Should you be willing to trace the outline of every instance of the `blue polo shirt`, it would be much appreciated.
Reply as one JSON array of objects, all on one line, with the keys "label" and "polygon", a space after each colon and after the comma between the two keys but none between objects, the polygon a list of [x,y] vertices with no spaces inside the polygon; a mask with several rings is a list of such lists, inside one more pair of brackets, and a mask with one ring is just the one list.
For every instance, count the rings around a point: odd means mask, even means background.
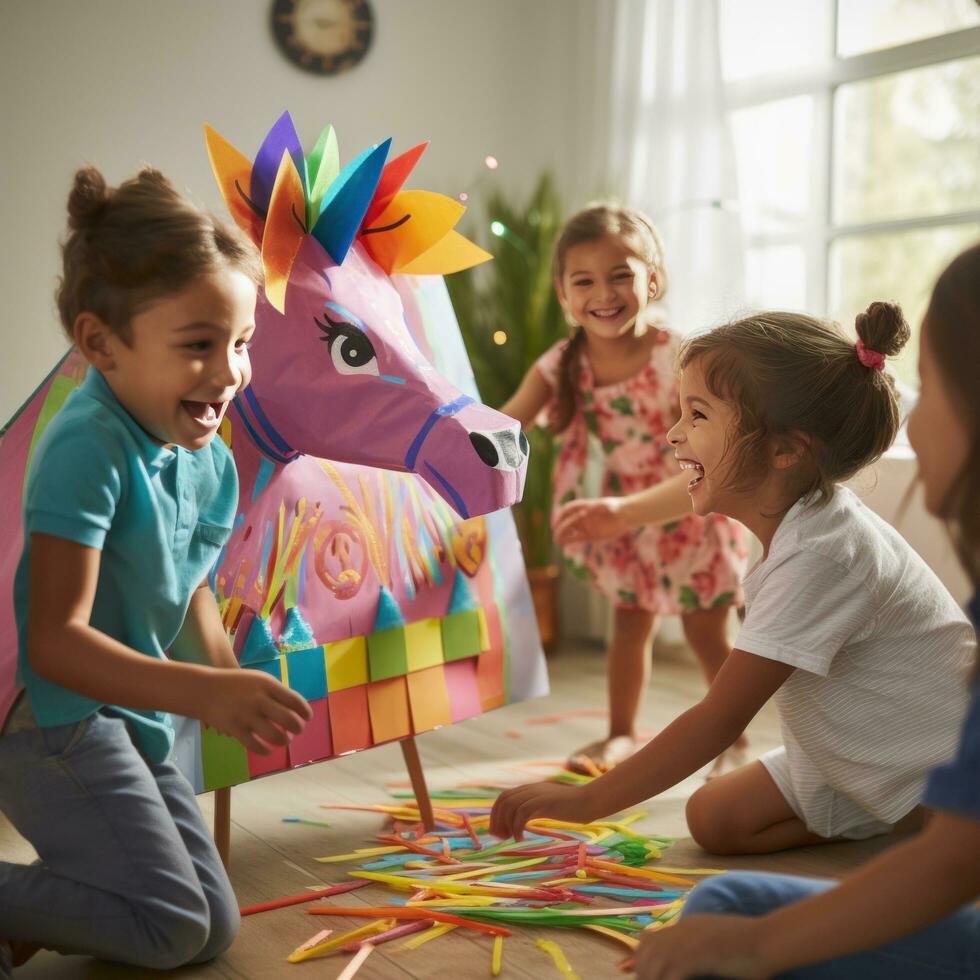
[{"label": "blue polo shirt", "polygon": [[[974,679],[972,696],[962,730],[961,737],[955,756],[951,761],[933,770],[927,782],[923,802],[929,808],[956,813],[980,821],[980,677]],[[980,592],[973,597],[967,607],[975,628],[980,628]]]},{"label": "blue polo shirt", "polygon": [[[169,714],[159,711],[142,711],[106,705],[48,681],[34,673],[28,660],[26,644],[31,533],[44,533],[100,550],[102,554],[90,625],[137,651],[162,660],[184,621],[190,597],[212,567],[230,534],[237,505],[239,483],[231,453],[218,436],[198,452],[163,447],[141,428],[117,400],[100,372],[90,367],[81,386],[73,392],[35,445],[24,494],[24,547],[15,576],[14,600],[18,634],[18,681],[25,685],[36,724],[46,727],[77,722],[102,709],[130,720],[142,753],[152,761],[163,761],[173,748],[174,732]],[[77,656],[76,651],[65,649],[62,656]]]}]

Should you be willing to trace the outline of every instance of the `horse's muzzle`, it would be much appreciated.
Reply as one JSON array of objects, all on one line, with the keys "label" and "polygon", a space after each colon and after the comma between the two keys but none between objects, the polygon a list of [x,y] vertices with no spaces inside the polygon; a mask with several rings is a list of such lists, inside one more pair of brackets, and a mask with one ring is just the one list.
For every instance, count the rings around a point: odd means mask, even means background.
[{"label": "horse's muzzle", "polygon": [[469,437],[472,445],[482,461],[489,467],[502,470],[518,470],[523,466],[529,456],[529,446],[527,438],[517,426],[511,428],[481,432],[470,432]]}]

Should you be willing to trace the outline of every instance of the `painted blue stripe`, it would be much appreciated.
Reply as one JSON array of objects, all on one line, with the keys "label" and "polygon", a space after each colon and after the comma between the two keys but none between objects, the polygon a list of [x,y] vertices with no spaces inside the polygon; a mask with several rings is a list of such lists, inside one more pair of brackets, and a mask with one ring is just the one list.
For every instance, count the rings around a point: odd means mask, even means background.
[{"label": "painted blue stripe", "polygon": [[274,462],[267,458],[260,459],[259,470],[253,488],[251,499],[253,503],[266,487],[275,471],[275,467]]},{"label": "painted blue stripe", "polygon": [[453,401],[445,404],[433,411],[421,428],[410,446],[405,459],[406,467],[413,472],[418,454],[429,432],[440,418],[452,416],[474,401],[472,397],[463,395]]},{"label": "painted blue stripe", "polygon": [[232,405],[240,417],[253,440],[259,448],[264,454],[277,461],[283,463],[287,463],[298,457],[286,458],[277,452],[264,441],[253,426],[236,398],[232,401]]},{"label": "painted blue stripe", "polygon": [[281,452],[287,455],[297,452],[284,440],[266,416],[252,390],[249,385],[242,393],[253,412],[258,422],[272,442]]},{"label": "painted blue stripe", "polygon": [[465,519],[468,519],[470,515],[462,499],[456,489],[427,461],[426,466],[441,484],[452,500],[459,515]]},{"label": "painted blue stripe", "polygon": [[355,314],[341,304],[331,300],[324,303],[324,308],[332,311],[342,318],[342,320],[358,328],[363,332],[368,333],[367,325]]}]

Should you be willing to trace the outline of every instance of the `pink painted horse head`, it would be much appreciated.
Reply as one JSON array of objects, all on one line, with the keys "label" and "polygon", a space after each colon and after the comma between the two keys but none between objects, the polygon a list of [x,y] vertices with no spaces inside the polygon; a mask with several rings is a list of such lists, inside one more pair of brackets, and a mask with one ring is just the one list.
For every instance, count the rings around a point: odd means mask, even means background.
[{"label": "pink painted horse head", "polygon": [[429,192],[400,189],[425,144],[384,165],[390,141],[367,150],[340,172],[333,130],[328,126],[310,157],[305,158],[288,112],[275,122],[252,163],[209,128],[208,147],[216,177],[235,220],[261,248],[266,282],[257,309],[251,386],[236,399],[235,410],[262,453],[284,464],[300,454],[419,474],[464,518],[507,507],[520,499],[529,449],[516,421],[478,403],[442,378],[427,360],[408,330],[401,299],[389,276],[396,273],[443,274],[483,261],[488,255],[451,229],[464,210],[456,201]]}]

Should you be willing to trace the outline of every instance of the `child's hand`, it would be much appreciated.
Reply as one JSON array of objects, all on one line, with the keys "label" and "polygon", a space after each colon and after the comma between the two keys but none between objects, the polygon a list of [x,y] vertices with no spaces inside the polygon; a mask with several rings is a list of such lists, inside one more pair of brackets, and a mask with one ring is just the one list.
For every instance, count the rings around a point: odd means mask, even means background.
[{"label": "child's hand", "polygon": [[585,541],[616,537],[625,533],[631,529],[621,512],[622,499],[613,497],[571,501],[558,509],[553,521],[554,540],[560,546]]},{"label": "child's hand", "polygon": [[542,817],[581,822],[590,819],[585,810],[584,787],[572,786],[547,781],[517,787],[506,791],[499,796],[492,809],[490,823],[490,832],[503,840],[512,836],[518,840],[522,839],[524,828],[528,821]]},{"label": "child's hand", "polygon": [[708,975],[751,979],[769,977],[773,971],[767,968],[759,952],[756,937],[759,920],[742,916],[726,915],[693,915],[668,928],[645,934],[636,954],[635,967],[639,980],[677,980]]},{"label": "child's hand", "polygon": [[302,696],[286,687],[270,675],[260,670],[233,670],[217,668],[209,671],[206,682],[200,685],[197,710],[191,714],[221,734],[235,737],[250,751],[263,755],[270,754],[269,745],[286,745],[291,734],[298,734],[312,715],[311,707]]}]

